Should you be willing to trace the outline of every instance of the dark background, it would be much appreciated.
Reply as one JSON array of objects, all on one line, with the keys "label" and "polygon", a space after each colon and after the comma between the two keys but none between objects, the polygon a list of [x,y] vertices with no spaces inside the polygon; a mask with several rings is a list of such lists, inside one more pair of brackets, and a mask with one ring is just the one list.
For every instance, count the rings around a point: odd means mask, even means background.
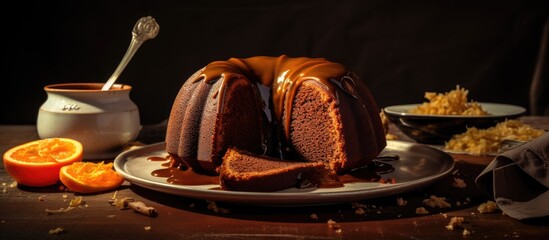
[{"label": "dark background", "polygon": [[457,84],[470,90],[469,98],[477,101],[506,103],[523,106],[533,115],[549,115],[549,95],[548,60],[547,37],[542,41],[549,11],[548,1],[352,1],[346,0],[297,1],[280,0],[254,1],[250,0],[232,1],[183,1],[179,2],[139,1],[69,1],[18,2],[12,7],[3,6],[2,41],[2,101],[0,124],[35,124],[39,106],[47,99],[43,87],[48,84],[66,82],[105,82],[115,69],[125,52],[131,38],[131,28],[140,17],[152,15],[160,25],[160,32],[157,38],[145,42],[116,83],[133,85],[131,97],[140,109],[142,124],[155,124],[168,118],[172,102],[184,81],[194,72],[214,60],[223,60],[233,57],[245,58],[258,55],[322,57],[345,65],[358,74],[371,89],[380,107],[392,105],[423,102],[424,91],[445,92],[454,89]]}]

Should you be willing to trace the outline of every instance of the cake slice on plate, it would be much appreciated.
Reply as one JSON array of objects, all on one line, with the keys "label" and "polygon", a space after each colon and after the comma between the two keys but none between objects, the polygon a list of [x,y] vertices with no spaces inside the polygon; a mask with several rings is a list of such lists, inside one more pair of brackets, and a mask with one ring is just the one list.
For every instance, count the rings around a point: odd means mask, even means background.
[{"label": "cake slice on plate", "polygon": [[230,190],[262,192],[269,192],[281,190],[302,185],[304,183],[318,184],[324,175],[325,167],[322,162],[297,162],[257,155],[233,148],[229,148],[223,158],[223,162],[220,168],[220,183],[223,189]]}]

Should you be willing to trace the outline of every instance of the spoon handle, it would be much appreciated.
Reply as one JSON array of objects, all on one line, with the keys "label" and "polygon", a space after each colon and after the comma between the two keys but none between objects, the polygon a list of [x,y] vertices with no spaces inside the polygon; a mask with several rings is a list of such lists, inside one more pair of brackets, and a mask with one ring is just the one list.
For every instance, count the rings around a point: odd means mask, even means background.
[{"label": "spoon handle", "polygon": [[103,86],[101,90],[104,91],[109,90],[123,71],[135,53],[141,45],[142,45],[143,41],[139,41],[134,38],[133,37],[128,48],[123,58],[114,72],[108,80]]},{"label": "spoon handle", "polygon": [[158,33],[159,27],[153,17],[147,16],[149,17],[144,17],[138,20],[133,29],[132,34],[132,38],[129,46],[123,58],[118,66],[114,72],[108,80],[104,85],[101,90],[104,91],[109,90],[123,71],[131,59],[142,44],[146,40],[154,38]]}]

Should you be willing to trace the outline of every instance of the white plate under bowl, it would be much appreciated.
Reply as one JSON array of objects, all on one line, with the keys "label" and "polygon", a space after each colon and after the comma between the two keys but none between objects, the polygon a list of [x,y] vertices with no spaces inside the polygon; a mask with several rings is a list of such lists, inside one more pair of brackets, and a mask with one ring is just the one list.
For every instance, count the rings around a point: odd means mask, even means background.
[{"label": "white plate under bowl", "polygon": [[275,192],[249,192],[221,190],[219,184],[199,185],[179,185],[167,183],[167,178],[156,177],[151,174],[154,170],[166,168],[160,165],[167,162],[147,160],[151,157],[166,157],[165,142],[154,144],[124,152],[115,159],[114,164],[116,171],[122,174],[126,180],[136,185],[149,189],[165,193],[192,198],[255,205],[276,205],[280,206],[330,204],[336,203],[357,201],[365,199],[388,196],[414,190],[432,184],[449,173],[453,170],[454,162],[452,157],[443,151],[420,144],[401,141],[388,141],[388,145],[379,156],[394,154],[398,155],[400,159],[384,163],[391,164],[395,171],[384,174],[380,174],[382,178],[394,178],[397,182],[393,184],[383,184],[375,182],[363,182],[347,183],[344,187],[334,188],[310,188],[302,189],[292,188]]}]

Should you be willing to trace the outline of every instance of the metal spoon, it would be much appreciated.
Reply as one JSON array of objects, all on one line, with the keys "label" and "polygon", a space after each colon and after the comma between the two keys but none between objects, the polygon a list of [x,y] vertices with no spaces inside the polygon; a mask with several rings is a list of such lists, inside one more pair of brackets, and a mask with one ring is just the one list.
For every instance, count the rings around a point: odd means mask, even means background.
[{"label": "metal spoon", "polygon": [[122,60],[114,72],[102,88],[101,90],[104,91],[109,90],[122,72],[142,43],[149,39],[152,39],[156,37],[159,31],[159,26],[155,20],[155,19],[150,16],[142,18],[138,20],[134,27],[132,31],[132,39],[128,48]]}]

